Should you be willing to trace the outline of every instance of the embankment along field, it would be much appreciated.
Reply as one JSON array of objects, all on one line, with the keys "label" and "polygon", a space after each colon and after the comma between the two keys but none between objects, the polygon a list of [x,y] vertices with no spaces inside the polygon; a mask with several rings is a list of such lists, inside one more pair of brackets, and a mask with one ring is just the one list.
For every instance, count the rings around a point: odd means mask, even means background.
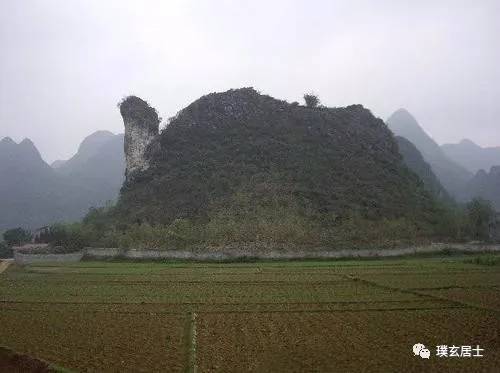
[{"label": "embankment along field", "polygon": [[[500,278],[499,257],[491,255],[475,262],[472,257],[445,257],[360,261],[240,263],[226,264],[176,263],[84,262],[68,265],[37,265],[22,267],[11,265],[0,277],[0,346],[76,371],[239,372],[243,371],[264,372],[409,372],[413,371],[464,372],[498,372],[500,364]],[[435,352],[437,345],[481,345],[483,357],[459,358],[438,358]],[[432,352],[428,361],[413,355],[412,345],[423,342]]]}]

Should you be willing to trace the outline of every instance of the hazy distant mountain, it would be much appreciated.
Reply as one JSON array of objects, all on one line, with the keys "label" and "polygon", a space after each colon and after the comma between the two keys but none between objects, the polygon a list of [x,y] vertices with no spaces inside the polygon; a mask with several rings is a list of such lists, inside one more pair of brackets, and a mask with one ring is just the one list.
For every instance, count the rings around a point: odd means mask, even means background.
[{"label": "hazy distant mountain", "polygon": [[11,178],[15,175],[27,174],[42,177],[51,171],[51,167],[44,162],[40,154],[30,139],[25,139],[17,145],[11,138],[7,137],[0,140],[0,172],[5,176]]},{"label": "hazy distant mountain", "polygon": [[76,218],[81,215],[82,205],[78,186],[72,185],[72,183],[58,176],[50,166],[44,162],[36,148],[30,140],[26,139],[17,144],[9,138],[5,138],[0,143],[0,230],[18,226],[34,227],[57,221]]},{"label": "hazy distant mountain", "polygon": [[426,162],[418,149],[410,141],[405,138],[400,136],[396,136],[396,140],[398,144],[399,150],[403,158],[405,163],[412,171],[418,175],[423,182],[427,190],[440,199],[446,201],[451,201],[449,194],[441,184],[439,180],[434,173],[431,166]]},{"label": "hazy distant mountain", "polygon": [[19,226],[33,228],[61,221],[68,221],[80,219],[90,207],[102,205],[107,201],[116,198],[123,180],[124,170],[123,135],[113,135],[112,133],[98,132],[83,141],[77,154],[68,161],[59,162],[59,167],[55,169],[44,162],[34,144],[28,138],[18,144],[8,137],[0,141],[0,231],[6,229]]},{"label": "hazy distant mountain", "polygon": [[117,196],[124,180],[125,162],[123,147],[124,138],[123,134],[115,135],[107,131],[98,131],[85,138],[74,156],[55,169],[57,173],[68,177],[77,182],[82,186],[93,191],[98,198],[94,201],[100,205],[110,200],[114,200]]},{"label": "hazy distant mountain", "polygon": [[499,212],[500,210],[500,166],[495,166],[491,168],[489,173],[483,170],[478,171],[474,178],[469,181],[466,188],[465,197],[469,199],[476,197],[480,197],[491,201]]},{"label": "hazy distant mountain", "polygon": [[445,144],[441,146],[446,155],[451,159],[467,168],[471,172],[475,173],[481,169],[488,170],[492,167],[500,164],[500,147],[486,147],[484,148],[476,144],[470,140],[466,139],[457,144]]},{"label": "hazy distant mountain", "polygon": [[451,195],[456,197],[461,195],[466,183],[472,178],[473,174],[469,171],[446,156],[446,155],[439,145],[423,130],[415,119],[409,112],[404,109],[399,109],[388,118],[386,122],[390,129],[398,136],[404,137],[417,147],[422,154],[424,158],[431,166],[434,173],[445,188]]},{"label": "hazy distant mountain", "polygon": [[80,169],[81,167],[85,167],[86,162],[100,151],[101,151],[102,146],[115,137],[115,135],[108,131],[96,131],[90,135],[85,138],[81,143],[76,154],[68,160],[64,161],[58,161],[63,162],[54,166],[64,173],[70,173],[74,170]]}]

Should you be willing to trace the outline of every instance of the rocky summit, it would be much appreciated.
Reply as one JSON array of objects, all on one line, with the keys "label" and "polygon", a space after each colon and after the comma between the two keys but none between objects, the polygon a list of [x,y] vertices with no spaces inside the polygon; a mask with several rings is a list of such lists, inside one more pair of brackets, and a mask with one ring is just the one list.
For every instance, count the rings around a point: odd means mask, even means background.
[{"label": "rocky summit", "polygon": [[384,123],[360,104],[341,108],[309,107],[276,99],[258,92],[252,88],[242,88],[220,93],[211,93],[195,101],[170,120],[158,134],[158,113],[144,101],[134,96],[126,98],[120,106],[125,126],[125,147],[127,163],[127,181],[124,186],[116,210],[121,219],[130,222],[169,223],[179,218],[204,219],[218,211],[231,211],[237,216],[259,207],[279,206],[285,209],[294,207],[301,216],[312,219],[324,213],[341,218],[354,213],[369,219],[409,217],[423,219],[433,207],[434,201],[415,174],[404,165],[394,136]]}]

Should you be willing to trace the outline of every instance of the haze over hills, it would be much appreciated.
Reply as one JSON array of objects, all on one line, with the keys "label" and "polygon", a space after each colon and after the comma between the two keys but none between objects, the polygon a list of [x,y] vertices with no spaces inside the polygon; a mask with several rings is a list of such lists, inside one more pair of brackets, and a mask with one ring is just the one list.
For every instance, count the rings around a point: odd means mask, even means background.
[{"label": "haze over hills", "polygon": [[[342,212],[357,211],[370,216],[402,216],[407,213],[398,200],[407,199],[412,210],[431,208],[432,203],[418,185],[420,181],[404,171],[397,153],[401,154],[404,164],[419,177],[425,190],[438,199],[450,201],[450,194],[463,202],[478,196],[493,201],[496,208],[500,210],[498,168],[492,168],[490,172],[478,172],[475,176],[444,153],[466,156],[466,148],[477,153],[476,164],[494,161],[497,148],[482,148],[468,141],[440,147],[420,127],[414,118],[404,109],[398,110],[387,121],[388,127],[398,135],[392,140],[369,111],[357,104],[343,109],[312,108],[291,104],[262,95],[251,89],[241,89],[204,96],[180,112],[148,146],[142,145],[151,168],[139,173],[138,179],[127,183],[118,209],[133,219],[152,219],[168,220],[189,216],[203,216],[230,204],[233,199],[244,194],[252,195],[256,203],[273,195],[287,196],[314,210]],[[108,131],[98,131],[85,138],[72,158],[53,162],[52,167],[45,163],[33,143],[28,138],[17,144],[8,137],[0,141],[0,230],[19,226],[34,228],[60,221],[79,220],[92,206],[97,207],[117,198],[125,176],[124,134],[115,135]]]},{"label": "haze over hills", "polygon": [[[431,167],[438,180],[455,199],[460,202],[466,202],[477,197],[491,201],[496,209],[500,211],[500,186],[499,179],[500,147],[483,148],[468,140],[464,140],[457,144],[446,144],[440,147],[420,126],[412,115],[404,109],[399,109],[387,121],[389,128],[397,135],[406,139],[418,149]],[[427,172],[420,162],[418,166],[412,165],[407,153],[412,147],[403,140],[398,140],[401,151],[410,168],[420,176],[430,190],[439,190],[435,180],[426,176]]]},{"label": "haze over hills", "polygon": [[496,210],[500,212],[500,166],[492,166],[489,172],[482,170],[478,171],[476,175],[467,183],[464,194],[465,199],[469,200],[475,197],[479,197],[491,201]]},{"label": "haze over hills", "polygon": [[118,195],[124,179],[125,161],[123,149],[124,138],[123,134],[115,135],[108,131],[97,131],[84,139],[75,155],[55,169],[57,173],[69,178],[80,185],[89,190],[98,192],[94,201],[91,201],[98,206],[103,205],[106,201],[115,200]]},{"label": "haze over hills", "polygon": [[50,165],[53,169],[55,169],[60,167],[67,161],[63,160],[57,160],[53,161]]},{"label": "haze over hills", "polygon": [[70,172],[73,170],[81,168],[88,160],[90,158],[100,151],[100,148],[116,135],[108,131],[96,131],[84,139],[80,144],[77,151],[74,156],[67,160],[61,160],[55,161],[51,166],[55,168],[59,168],[61,172],[66,173]]},{"label": "haze over hills", "polygon": [[44,162],[36,148],[30,140],[26,139],[17,144],[9,138],[4,138],[0,143],[0,230],[18,226],[29,227],[34,227],[61,220],[77,218],[81,215],[73,213],[79,209],[79,201],[69,197],[74,194],[79,195],[79,189],[68,180],[59,177],[49,165]]},{"label": "haze over hills", "polygon": [[415,145],[405,138],[400,136],[396,136],[396,140],[401,154],[406,165],[416,174],[420,177],[426,188],[432,195],[445,202],[450,202],[451,200],[450,196],[437,177],[434,173],[431,166],[427,163],[420,152]]},{"label": "haze over hills", "polygon": [[464,167],[448,157],[437,143],[424,131],[413,116],[406,109],[399,109],[388,118],[386,122],[390,129],[398,136],[404,137],[417,147],[422,154],[424,158],[431,166],[433,171],[447,191],[455,198],[460,198],[463,193],[463,189],[467,183],[474,175]]},{"label": "haze over hills", "polygon": [[445,144],[441,146],[445,154],[451,159],[467,168],[470,172],[475,173],[481,169],[486,171],[490,170],[491,167],[500,165],[500,147],[482,147],[467,139],[463,139],[459,144]]},{"label": "haze over hills", "polygon": [[43,160],[34,144],[28,138],[17,144],[8,137],[0,141],[0,230],[21,226],[27,228],[35,228],[49,224],[80,219],[93,206],[99,206],[117,197],[123,178],[124,163],[123,150],[123,135],[103,134],[98,133],[90,136],[82,145],[78,153],[69,161],[60,164],[60,168],[54,169]]}]

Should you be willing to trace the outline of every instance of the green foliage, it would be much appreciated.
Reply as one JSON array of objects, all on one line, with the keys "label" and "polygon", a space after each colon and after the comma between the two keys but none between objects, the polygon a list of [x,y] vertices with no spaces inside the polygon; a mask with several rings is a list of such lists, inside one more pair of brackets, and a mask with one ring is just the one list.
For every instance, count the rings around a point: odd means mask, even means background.
[{"label": "green foliage", "polygon": [[442,201],[440,207],[440,213],[434,227],[435,236],[441,241],[457,241],[461,242],[470,240],[470,230],[469,221],[466,210],[457,206],[450,205],[444,201]]},{"label": "green foliage", "polygon": [[432,241],[463,241],[472,239],[471,220],[467,209],[451,206],[444,202],[436,203],[429,212],[429,217],[421,220],[420,215],[404,217],[387,217],[369,218],[362,209],[353,209],[349,214],[339,215],[329,211],[319,211],[311,201],[298,198],[294,193],[282,193],[278,187],[270,183],[259,183],[241,188],[229,198],[219,198],[206,207],[206,216],[192,219],[178,217],[169,223],[124,223],[116,219],[116,210],[112,208],[92,210],[86,217],[82,226],[87,234],[89,245],[97,247],[113,247],[143,249],[173,249],[203,247],[238,247],[271,248],[278,249],[283,247],[348,249],[349,248],[388,248]]},{"label": "green foliage", "polygon": [[425,237],[430,238],[435,236],[436,227],[428,224],[418,224],[406,218],[366,219],[360,212],[341,217],[329,212],[318,212],[313,210],[310,205],[302,204],[292,195],[282,195],[268,191],[263,198],[257,198],[255,192],[241,191],[232,196],[229,200],[224,199],[213,203],[209,208],[208,216],[204,219],[176,219],[169,224],[158,224],[154,225],[146,223],[109,226],[107,230],[97,230],[93,228],[92,218],[86,218],[85,231],[91,232],[89,241],[92,246],[143,249],[176,249],[202,247],[227,248],[248,247],[277,249],[287,247],[306,248],[372,248],[391,247],[419,242]]},{"label": "green foliage", "polygon": [[261,95],[251,89],[241,89],[203,97],[184,109],[163,129],[154,146],[148,150],[151,167],[136,177],[133,183],[125,184],[113,215],[118,224],[131,224],[168,225],[176,219],[188,219],[196,223],[214,218],[219,208],[227,208],[232,197],[241,191],[253,193],[249,204],[264,204],[275,195],[287,195],[303,208],[308,220],[314,220],[318,214],[345,216],[356,210],[364,219],[375,220],[385,218],[390,220],[403,218],[417,221],[435,219],[435,202],[416,176],[403,165],[396,142],[384,123],[358,104],[344,108],[304,108]]},{"label": "green foliage", "polygon": [[301,246],[314,244],[317,240],[316,236],[319,226],[311,220],[306,207],[301,206],[289,195],[280,196],[271,194],[266,198],[258,200],[253,193],[238,192],[228,201],[218,208],[214,207],[209,216],[208,222],[203,226],[203,238],[208,246],[222,246],[248,244],[259,244],[265,246],[296,245]]},{"label": "green foliage", "polygon": [[0,258],[12,258],[13,256],[13,250],[4,242],[0,242]]},{"label": "green foliage", "polygon": [[179,219],[166,226],[159,225],[153,226],[146,224],[134,224],[127,226],[125,230],[121,231],[114,230],[105,235],[99,242],[98,246],[118,247],[132,249],[148,249],[183,248],[187,247],[189,243],[194,243],[193,236],[195,233],[189,221]]},{"label": "green foliage", "polygon": [[500,179],[500,166],[492,166],[489,173],[482,170],[478,171],[474,177],[467,183],[465,193],[466,197],[472,197],[479,196],[484,199],[491,201],[494,208],[498,211],[500,211],[500,195],[499,191]]},{"label": "green foliage", "polygon": [[87,226],[81,223],[75,223],[71,224],[57,224],[50,227],[50,233],[44,237],[51,247],[53,252],[62,253],[68,253],[78,251],[89,245],[91,238],[95,232],[93,232],[90,226]]},{"label": "green foliage", "polygon": [[489,231],[491,222],[495,216],[495,211],[492,206],[490,202],[479,198],[476,198],[467,204],[467,209],[471,230],[472,228],[472,236],[476,239],[481,240],[485,240],[489,239]]},{"label": "green foliage", "polygon": [[499,266],[500,264],[500,255],[486,254],[487,255],[483,255],[477,256],[471,259],[467,259],[463,261],[466,263],[468,263],[487,266]]},{"label": "green foliage", "polygon": [[115,223],[114,208],[111,204],[103,207],[97,208],[90,208],[89,211],[82,221],[84,226],[95,236],[103,236],[112,229]]},{"label": "green foliage", "polygon": [[318,96],[313,93],[307,93],[309,94],[304,94],[304,96],[303,97],[307,107],[313,108],[317,107],[320,103],[320,98],[319,100]]},{"label": "green foliage", "polygon": [[8,246],[19,245],[21,245],[30,242],[32,237],[31,232],[19,227],[20,228],[11,229],[4,232],[3,237],[4,240]]},{"label": "green foliage", "polygon": [[157,130],[159,124],[161,120],[158,115],[157,111],[153,108],[145,101],[136,96],[127,96],[122,99],[118,104],[119,109],[122,116],[133,118],[134,120],[141,121],[150,125],[152,130]]},{"label": "green foliage", "polygon": [[[286,246],[335,248],[388,247],[433,240],[467,240],[471,235],[469,215],[441,196],[445,193],[431,173],[430,167],[414,168],[427,179],[425,183],[404,165],[396,141],[385,124],[360,105],[338,108],[316,107],[320,100],[313,94],[307,108],[264,96],[250,88],[203,96],[177,114],[162,131],[148,151],[150,167],[124,186],[117,207],[91,210],[80,227],[87,242],[93,246],[140,248],[232,247],[243,246],[278,248]],[[420,166],[424,159],[411,156],[410,160]]]}]

